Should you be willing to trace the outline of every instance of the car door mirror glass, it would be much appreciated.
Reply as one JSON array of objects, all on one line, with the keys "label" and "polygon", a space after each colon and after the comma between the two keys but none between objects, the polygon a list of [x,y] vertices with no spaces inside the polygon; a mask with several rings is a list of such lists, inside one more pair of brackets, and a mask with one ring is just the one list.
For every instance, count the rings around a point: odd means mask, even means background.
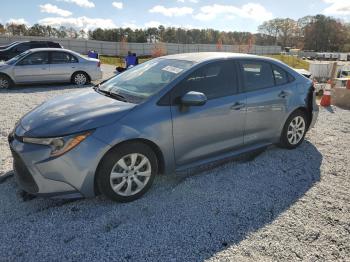
[{"label": "car door mirror glass", "polygon": [[204,105],[207,101],[207,98],[205,94],[199,92],[191,91],[181,97],[181,104],[185,106],[200,106]]}]

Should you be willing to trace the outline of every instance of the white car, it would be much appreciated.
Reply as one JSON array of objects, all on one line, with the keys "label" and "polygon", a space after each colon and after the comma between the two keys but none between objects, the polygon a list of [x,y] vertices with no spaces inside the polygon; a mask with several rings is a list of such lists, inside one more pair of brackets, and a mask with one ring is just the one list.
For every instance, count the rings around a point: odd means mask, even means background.
[{"label": "white car", "polygon": [[77,85],[85,85],[92,81],[98,80],[102,78],[102,72],[99,59],[87,58],[73,51],[59,48],[39,48],[29,50],[9,60],[4,63],[0,64],[0,89],[9,88],[17,84],[40,83],[48,83],[71,82]]}]

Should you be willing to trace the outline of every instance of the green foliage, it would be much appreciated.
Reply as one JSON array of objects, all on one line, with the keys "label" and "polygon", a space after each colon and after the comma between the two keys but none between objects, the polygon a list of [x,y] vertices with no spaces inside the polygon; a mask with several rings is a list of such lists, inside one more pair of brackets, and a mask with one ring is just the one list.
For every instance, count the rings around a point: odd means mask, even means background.
[{"label": "green foliage", "polygon": [[309,70],[309,63],[306,61],[299,58],[295,56],[285,55],[269,55],[267,56],[278,60],[279,60],[288,65],[291,67],[298,69],[302,69]]}]

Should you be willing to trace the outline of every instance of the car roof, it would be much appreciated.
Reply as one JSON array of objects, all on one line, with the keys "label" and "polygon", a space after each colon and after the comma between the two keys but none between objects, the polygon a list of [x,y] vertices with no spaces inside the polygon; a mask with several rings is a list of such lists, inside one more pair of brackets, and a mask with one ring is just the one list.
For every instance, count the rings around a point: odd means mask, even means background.
[{"label": "car roof", "polygon": [[254,55],[237,53],[221,52],[199,52],[197,53],[186,53],[164,56],[161,58],[168,59],[173,59],[190,61],[196,63],[205,62],[203,61],[217,60],[231,58],[260,59],[267,59],[272,61],[276,61],[277,60],[271,58]]}]

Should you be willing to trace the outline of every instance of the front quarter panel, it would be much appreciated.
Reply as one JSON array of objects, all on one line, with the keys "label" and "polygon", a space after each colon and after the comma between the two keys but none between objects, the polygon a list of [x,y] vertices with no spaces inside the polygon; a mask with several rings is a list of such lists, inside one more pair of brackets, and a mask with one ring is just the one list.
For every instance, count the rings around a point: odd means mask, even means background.
[{"label": "front quarter panel", "polygon": [[138,106],[115,124],[110,125],[97,129],[93,135],[97,138],[113,147],[123,142],[135,139],[142,139],[150,141],[159,148],[163,155],[165,168],[164,173],[167,174],[174,172],[175,168],[174,161],[173,138],[172,131],[172,125],[170,107],[168,106],[158,106],[152,103],[146,103]]}]

